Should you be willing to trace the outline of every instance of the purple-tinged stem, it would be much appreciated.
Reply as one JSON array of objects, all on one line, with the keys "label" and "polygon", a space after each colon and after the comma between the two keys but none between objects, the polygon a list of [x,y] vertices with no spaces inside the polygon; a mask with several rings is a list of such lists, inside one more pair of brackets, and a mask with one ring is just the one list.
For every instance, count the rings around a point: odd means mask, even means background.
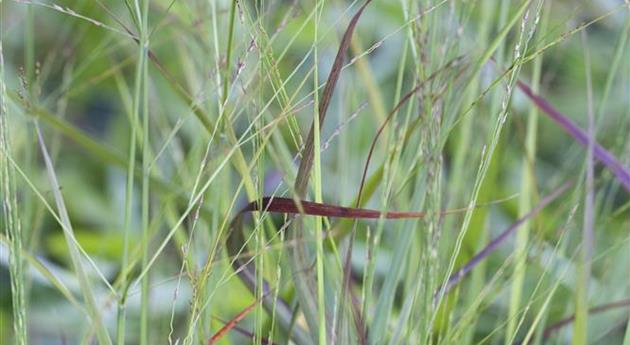
[{"label": "purple-tinged stem", "polygon": [[542,199],[531,211],[519,219],[505,230],[497,237],[491,241],[488,245],[477,254],[467,263],[461,268],[450,276],[445,286],[439,289],[433,297],[436,301],[451,290],[456,285],[462,280],[464,276],[468,273],[484,259],[498,248],[500,244],[501,244],[524,223],[531,218],[535,216],[544,208],[558,197],[572,185],[572,182],[567,182]]},{"label": "purple-tinged stem", "polygon": [[[530,89],[528,85],[520,81],[517,81],[517,86],[527,97],[531,99],[534,104],[560,126],[577,141],[584,146],[588,146],[588,136],[585,131],[556,109],[548,102],[543,98],[537,95]],[[622,165],[613,155],[595,141],[593,151],[595,158],[609,168],[616,177],[624,186],[626,190],[630,192],[630,170]]]},{"label": "purple-tinged stem", "polygon": [[[625,308],[630,307],[630,299],[625,299],[613,302],[594,307],[588,310],[589,315],[594,314],[605,312],[609,310],[621,308]],[[556,332],[562,328],[574,322],[577,315],[572,315],[568,317],[560,320],[545,328],[543,332],[543,339],[547,339]],[[530,343],[523,343],[523,341],[519,341],[514,343],[514,345],[526,345]]]}]

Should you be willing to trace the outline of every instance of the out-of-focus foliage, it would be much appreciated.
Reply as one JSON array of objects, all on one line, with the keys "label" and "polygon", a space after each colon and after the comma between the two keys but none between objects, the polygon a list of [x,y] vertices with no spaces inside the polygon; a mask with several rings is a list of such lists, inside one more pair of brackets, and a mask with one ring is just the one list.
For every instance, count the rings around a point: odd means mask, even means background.
[{"label": "out-of-focus foliage", "polygon": [[[371,344],[509,344],[532,338],[531,343],[578,344],[580,339],[571,324],[543,333],[579,309],[579,289],[587,287],[585,309],[630,299],[630,194],[603,165],[595,165],[593,241],[584,238],[587,151],[516,89],[514,77],[523,81],[585,130],[590,108],[596,121],[596,141],[630,169],[630,8],[623,1],[374,1],[368,5],[358,24],[321,135],[321,186],[311,183],[309,201],[321,192],[325,203],[353,207],[371,143],[390,110],[416,83],[427,83],[391,120],[376,145],[363,202],[368,209],[429,211],[423,220],[343,222],[334,218],[324,220],[323,229],[345,234],[326,241],[323,256],[316,253],[313,216],[307,219],[304,252],[313,267],[303,268],[315,277],[315,262],[322,259],[326,315],[335,328],[327,329],[328,343],[359,343],[360,333],[353,324],[359,309]],[[112,344],[202,344],[257,298],[239,281],[224,250],[227,226],[237,210],[258,197],[273,195],[291,197],[301,150],[342,36],[361,1],[219,1],[111,1],[4,0],[0,2],[3,68],[3,120],[7,127],[9,167],[13,175],[23,247],[24,279],[18,284],[25,292],[29,344],[107,344],[95,324],[103,325]],[[276,232],[286,218],[257,214],[247,225],[245,252],[253,252],[258,278],[268,280],[275,293],[295,307],[300,299],[288,254],[296,244]],[[465,264],[494,237],[534,207],[542,197],[570,179],[575,185],[503,243],[436,306],[433,295],[452,272]],[[287,340],[287,333],[261,305],[220,340],[221,345]],[[628,305],[588,314],[587,344],[620,344],[628,334]],[[8,224],[3,217],[0,244],[0,343],[15,344],[11,295]],[[35,128],[40,128],[72,227],[64,232],[56,197]],[[357,230],[352,253],[350,290],[356,305],[343,292],[343,267],[353,226]],[[88,297],[69,248],[80,248],[81,265],[92,288]],[[306,330],[308,311],[296,306],[296,326]],[[438,210],[480,206],[440,218]],[[592,248],[591,269],[584,269],[583,248]],[[129,162],[134,162],[133,185],[128,185]],[[148,299],[143,299],[142,278],[148,279]],[[89,298],[96,302],[96,312],[89,310]],[[141,326],[144,312],[149,328]]]}]

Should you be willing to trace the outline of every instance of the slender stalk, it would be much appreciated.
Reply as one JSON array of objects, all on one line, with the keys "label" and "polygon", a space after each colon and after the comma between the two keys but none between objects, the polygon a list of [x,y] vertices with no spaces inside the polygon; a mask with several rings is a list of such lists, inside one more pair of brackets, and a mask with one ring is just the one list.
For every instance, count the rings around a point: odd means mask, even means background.
[{"label": "slender stalk", "polygon": [[587,138],[586,176],[584,210],[584,220],[582,236],[581,256],[578,266],[578,278],[575,297],[576,310],[575,325],[573,329],[573,345],[586,345],[588,341],[588,286],[590,280],[594,241],[594,159],[595,137],[595,122],[593,102],[591,72],[590,53],[587,44],[587,38],[586,31],[582,31],[581,37],[583,45],[585,63],[587,98],[587,115],[588,119]]},{"label": "slender stalk", "polygon": [[[527,128],[525,144],[525,150],[521,165],[521,189],[519,197],[518,213],[520,217],[527,213],[532,209],[536,196],[536,180],[535,171],[537,138],[538,116],[538,108],[532,105],[527,116]],[[526,261],[527,257],[526,251],[528,246],[529,234],[532,229],[533,222],[529,220],[522,225],[522,230],[517,233],[514,252],[515,259],[513,267],[511,284],[510,301],[508,313],[508,324],[506,332],[506,340],[509,344],[510,339],[516,328],[519,320],[518,315],[521,306],[521,302],[523,291],[523,285],[527,269]],[[539,93],[542,67],[543,54],[539,54],[534,61],[532,73],[532,89],[535,93]],[[547,5],[543,19],[540,26],[540,31],[545,33],[549,7]]]},{"label": "slender stalk", "polygon": [[[315,220],[316,260],[317,294],[317,303],[319,330],[318,337],[320,345],[327,345],[326,309],[324,287],[325,282],[324,267],[323,237],[322,232],[322,219],[316,216]],[[313,144],[315,148],[313,157],[313,166],[312,171],[315,202],[322,202],[321,168],[320,131],[319,106],[319,93],[315,91],[314,96],[313,127],[314,131]],[[313,56],[314,60],[313,87],[316,91],[319,86],[318,69],[318,49],[317,45],[318,39],[319,22],[321,19],[321,11],[323,8],[323,1],[317,0],[315,4],[314,29],[314,36],[313,40],[315,43],[313,47],[314,52]]]},{"label": "slender stalk", "polygon": [[77,275],[82,294],[90,317],[90,322],[93,327],[100,345],[112,345],[111,339],[103,321],[102,315],[88,276],[82,261],[82,255],[85,256],[85,251],[78,245],[65,202],[61,192],[61,188],[57,177],[53,167],[53,163],[46,147],[39,125],[36,123],[35,128],[39,143],[40,148],[43,156],[49,181],[56,203],[58,216],[57,221],[62,227],[74,269]]},{"label": "slender stalk", "polygon": [[[28,341],[26,293],[25,284],[23,245],[24,239],[17,200],[17,193],[14,175],[14,169],[10,167],[9,160],[11,154],[11,141],[9,135],[9,125],[7,99],[5,79],[5,70],[2,35],[0,33],[0,186],[0,190],[3,216],[0,225],[6,233],[9,244],[9,268],[13,317],[14,342],[18,345],[27,345]],[[29,15],[33,14],[29,5]],[[4,4],[0,1],[0,7]]]},{"label": "slender stalk", "polygon": [[[125,191],[125,207],[123,225],[124,236],[121,263],[122,272],[120,280],[120,285],[123,290],[119,297],[118,313],[117,318],[117,345],[125,345],[126,308],[127,294],[129,286],[127,271],[129,264],[129,246],[130,236],[133,229],[131,223],[133,208],[133,191],[134,191],[136,152],[138,113],[138,109],[136,105],[131,111],[130,126],[130,131],[129,148],[127,166],[127,177]],[[139,80],[141,80],[141,68],[136,68],[136,90],[139,90]]]},{"label": "slender stalk", "polygon": [[[150,165],[152,161],[150,154],[150,142],[148,90],[148,71],[149,33],[148,22],[149,0],[136,0],[135,9],[140,20],[140,35],[138,47],[138,60],[134,94],[134,110],[133,119],[139,119],[142,114],[142,161],[141,204],[141,227],[142,231],[141,250],[143,271],[148,270],[150,255],[149,251],[150,229],[149,221],[150,203],[149,197],[150,189]],[[148,272],[141,277],[140,336],[140,345],[149,345],[149,336],[148,331],[149,327],[150,299],[150,276]]]}]

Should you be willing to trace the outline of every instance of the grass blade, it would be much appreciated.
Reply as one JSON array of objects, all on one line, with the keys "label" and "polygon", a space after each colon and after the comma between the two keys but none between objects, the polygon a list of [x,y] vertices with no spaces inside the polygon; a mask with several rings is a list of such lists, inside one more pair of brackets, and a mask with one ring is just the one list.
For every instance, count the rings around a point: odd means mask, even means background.
[{"label": "grass blade", "polygon": [[97,337],[100,345],[112,345],[111,339],[104,324],[100,310],[96,302],[89,279],[82,264],[79,250],[76,246],[76,239],[74,239],[74,232],[65,205],[61,192],[61,188],[57,179],[52,162],[45,145],[39,126],[36,125],[37,135],[44,160],[48,177],[55,200],[69,252],[73,265],[78,277],[81,289],[90,317],[90,321],[95,328]]},{"label": "grass blade", "polygon": [[[344,58],[348,50],[354,30],[364,10],[371,0],[366,0],[351,20],[343,36],[330,72],[319,104],[316,109],[319,114],[314,120],[306,140],[294,186],[295,192],[298,199],[304,199],[309,181],[315,156],[315,149],[319,150],[319,128],[323,125],[332,96],[342,71]],[[320,334],[320,343],[325,342],[324,327],[325,312],[321,294],[317,297],[319,303],[315,303],[315,298],[318,294],[313,288],[318,285],[313,282],[313,277],[303,270],[308,266],[306,248],[303,246],[297,246],[290,250],[291,263],[293,271],[297,273],[294,280],[296,285],[297,295],[309,326],[313,334]],[[298,218],[290,234],[292,239],[302,238],[304,234],[302,221]],[[322,242],[318,240],[318,282],[323,283],[322,273],[323,269],[322,265],[323,255]],[[323,286],[319,285],[318,291],[323,293]],[[321,236],[321,231],[317,231],[317,236]]]},{"label": "grass blade", "polygon": [[[520,90],[542,111],[551,119],[555,122],[566,132],[573,137],[576,141],[584,146],[588,146],[588,136],[586,132],[567,117],[555,108],[543,98],[535,94],[528,85],[521,81],[517,81],[517,85]],[[622,165],[616,158],[616,157],[596,142],[595,141],[593,151],[594,157],[607,167],[615,176],[620,183],[623,184],[626,190],[630,191],[630,170]]]},{"label": "grass blade", "polygon": [[22,254],[24,237],[18,208],[14,169],[10,165],[11,147],[9,135],[8,112],[3,49],[2,39],[0,36],[0,175],[2,211],[4,218],[0,222],[9,242],[9,266],[13,316],[13,327],[15,334],[15,340],[18,345],[28,345],[28,338],[25,290],[24,259]]},{"label": "grass blade", "polygon": [[465,275],[471,271],[476,266],[489,255],[496,250],[501,243],[502,243],[524,223],[538,214],[543,209],[571,186],[571,182],[567,182],[544,198],[542,199],[540,203],[524,216],[520,218],[494,239],[468,262],[457,271],[451,274],[445,286],[435,293],[435,298],[439,298],[443,290],[445,295],[449,291],[461,281]]}]

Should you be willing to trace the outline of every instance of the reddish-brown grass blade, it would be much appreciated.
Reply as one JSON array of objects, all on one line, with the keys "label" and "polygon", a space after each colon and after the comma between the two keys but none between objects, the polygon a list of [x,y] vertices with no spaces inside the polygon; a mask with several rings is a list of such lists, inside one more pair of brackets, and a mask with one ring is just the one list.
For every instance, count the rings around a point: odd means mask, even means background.
[{"label": "reddish-brown grass blade", "polygon": [[[297,201],[291,198],[279,197],[264,197],[259,201],[251,202],[241,209],[234,220],[246,213],[257,211],[282,214],[300,214],[305,215],[338,218],[363,219],[400,219],[423,218],[428,214],[427,212],[405,211],[382,211],[370,209],[346,207],[322,203],[311,202],[303,200]],[[437,214],[443,216],[467,211],[470,208],[465,208],[448,209],[437,212]],[[489,204],[480,204],[471,207],[475,208]]]},{"label": "reddish-brown grass blade", "polygon": [[294,199],[279,197],[265,197],[259,202],[255,201],[247,205],[241,212],[252,211],[264,211],[273,213],[294,214],[302,214],[314,216],[319,216],[341,218],[366,219],[377,219],[381,217],[388,219],[419,218],[426,216],[424,212],[395,212],[397,211],[384,212],[368,209],[345,207],[307,201],[301,201],[299,206]]},{"label": "reddish-brown grass blade", "polygon": [[[380,218],[391,219],[398,219],[421,218],[426,216],[427,212],[401,211],[382,211],[369,209],[346,207],[300,200],[299,204],[294,199],[281,197],[264,197],[259,201],[254,201],[245,206],[240,212],[241,213],[256,211],[262,211],[271,213],[290,214],[298,214],[338,218],[367,219],[376,219]],[[438,213],[441,215],[445,215],[467,211],[467,208],[445,210]]]},{"label": "reddish-brown grass blade", "polygon": [[224,326],[211,337],[208,342],[208,345],[213,345],[232,329],[237,326],[238,323],[243,319],[259,304],[261,300],[259,298],[240,312],[233,318],[227,322]]},{"label": "reddish-brown grass blade", "polygon": [[[342,70],[344,58],[348,50],[354,31],[359,19],[367,5],[372,1],[367,0],[360,8],[350,21],[341,41],[339,48],[330,72],[323,92],[319,106],[319,122],[321,127],[323,125],[332,96]],[[311,125],[309,132],[296,178],[295,187],[296,193],[299,198],[303,198],[307,187],[313,162],[314,144],[314,125]]]},{"label": "reddish-brown grass blade", "polygon": [[[233,330],[240,334],[253,340],[255,337],[254,333],[250,331],[240,327],[237,325],[232,328],[232,330]],[[262,337],[260,339],[262,344],[267,345],[276,345],[278,344],[272,341],[271,342],[268,338]],[[228,323],[230,321],[227,321],[215,316],[212,316],[212,318],[224,324],[224,325]]]}]

